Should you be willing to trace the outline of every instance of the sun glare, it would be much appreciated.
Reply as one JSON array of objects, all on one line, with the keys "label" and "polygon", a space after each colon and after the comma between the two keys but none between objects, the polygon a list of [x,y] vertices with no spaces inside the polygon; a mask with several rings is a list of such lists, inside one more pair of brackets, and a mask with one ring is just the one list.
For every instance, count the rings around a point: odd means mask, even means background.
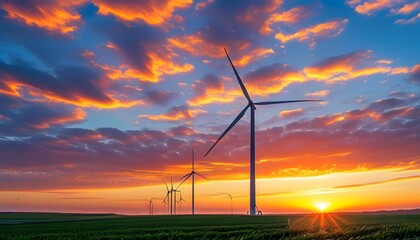
[{"label": "sun glare", "polygon": [[330,204],[331,203],[323,202],[315,202],[314,205],[320,212],[324,212],[328,207]]}]

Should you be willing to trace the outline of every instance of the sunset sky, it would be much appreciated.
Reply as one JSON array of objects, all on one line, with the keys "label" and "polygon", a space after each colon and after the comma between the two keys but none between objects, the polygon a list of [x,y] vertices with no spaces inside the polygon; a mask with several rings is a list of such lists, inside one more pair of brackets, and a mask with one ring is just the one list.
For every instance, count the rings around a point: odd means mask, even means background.
[{"label": "sunset sky", "polygon": [[[253,100],[258,101],[305,99],[320,99],[324,102],[258,106],[256,111],[257,207],[265,213],[295,213],[316,211],[317,202],[327,202],[329,211],[361,211],[385,209],[420,208],[420,0],[317,0],[313,1],[271,0],[119,0],[1,0],[0,5],[0,211],[109,212],[127,214],[147,214],[147,201],[154,197],[154,213],[164,214],[162,200],[166,193],[165,182],[176,181],[191,170],[191,149],[196,151],[196,170],[212,181],[196,177],[196,213],[230,213],[230,200],[226,193],[232,194],[235,213],[245,214],[249,209],[249,112],[204,159],[204,154],[247,103],[223,50],[227,49]],[[177,213],[191,213],[191,180],[179,188],[184,200]]]}]

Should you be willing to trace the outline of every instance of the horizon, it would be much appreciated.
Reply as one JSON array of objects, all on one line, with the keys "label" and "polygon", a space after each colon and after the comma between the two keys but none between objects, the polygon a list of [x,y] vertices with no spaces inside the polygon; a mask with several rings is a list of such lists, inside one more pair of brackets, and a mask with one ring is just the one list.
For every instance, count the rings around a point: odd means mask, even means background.
[{"label": "horizon", "polygon": [[[294,212],[358,212],[420,208],[420,60],[420,27],[420,5],[419,1],[358,0],[328,1],[254,0],[234,1],[212,0],[143,1],[139,2],[104,0],[44,1],[19,3],[12,0],[0,2],[0,212],[111,212],[116,214],[147,215],[153,207],[153,214],[168,214],[168,205],[163,204],[172,177],[177,188],[180,178],[191,171],[191,151],[195,149],[195,171],[208,179],[195,176],[195,210],[197,214],[246,214],[250,209],[250,114],[248,110],[240,121],[234,120],[245,106],[252,106],[245,91],[255,103],[260,102],[306,99],[323,100],[319,102],[256,106],[255,123],[256,207],[264,214],[286,214]],[[175,199],[178,214],[190,214],[192,199],[190,177],[179,188],[182,194]],[[233,120],[236,124],[212,150],[213,145]],[[230,58],[242,81],[237,79],[230,63]]]}]

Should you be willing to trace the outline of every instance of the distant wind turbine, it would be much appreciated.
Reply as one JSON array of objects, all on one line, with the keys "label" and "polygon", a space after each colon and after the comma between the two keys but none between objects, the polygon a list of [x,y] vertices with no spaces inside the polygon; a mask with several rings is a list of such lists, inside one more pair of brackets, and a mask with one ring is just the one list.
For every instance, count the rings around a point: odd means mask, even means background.
[{"label": "distant wind turbine", "polygon": [[251,109],[250,126],[250,211],[250,215],[255,215],[256,211],[256,203],[255,180],[255,115],[256,105],[266,105],[281,104],[299,102],[305,102],[320,101],[318,100],[296,100],[276,101],[254,102],[251,99],[246,88],[239,75],[230,58],[225,48],[224,50],[231,65],[244,95],[248,101],[247,105],[238,115],[212,146],[205,155],[206,157],[210,152],[216,145],[233,127],[244,115],[246,111],[250,108]]},{"label": "distant wind turbine", "polygon": [[195,187],[194,189],[195,176],[196,174],[203,178],[207,180],[210,180],[197,172],[196,173],[194,169],[195,153],[193,148],[192,153],[192,168],[191,172],[187,174],[179,179],[183,181],[178,185],[177,190],[188,178],[192,177],[192,215],[194,215],[195,211]]},{"label": "distant wind turbine", "polygon": [[233,198],[231,194],[225,192],[224,194],[225,194],[230,198],[231,204],[231,215],[233,215]]},{"label": "distant wind turbine", "polygon": [[177,201],[176,202],[180,208],[181,214],[183,214],[182,202],[185,201],[182,196],[182,191],[178,190],[177,190],[180,194],[179,200]]},{"label": "distant wind turbine", "polygon": [[[164,204],[168,203],[168,214],[173,215],[173,193],[177,190],[173,188],[173,184],[172,177],[171,178],[171,186],[170,190],[166,182],[165,181],[166,190],[167,188],[167,193],[163,201]],[[176,198],[176,194],[175,192],[175,196]]]},{"label": "distant wind turbine", "polygon": [[153,201],[154,197],[150,199],[148,204],[147,205],[147,206],[149,210],[149,215],[153,215]]}]

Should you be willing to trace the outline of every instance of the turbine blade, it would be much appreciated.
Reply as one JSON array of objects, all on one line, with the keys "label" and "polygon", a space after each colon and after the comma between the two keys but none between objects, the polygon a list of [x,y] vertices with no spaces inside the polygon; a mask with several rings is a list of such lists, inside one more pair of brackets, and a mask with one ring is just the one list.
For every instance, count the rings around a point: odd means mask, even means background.
[{"label": "turbine blade", "polygon": [[176,190],[189,178],[192,174],[191,172],[188,177],[184,178],[184,179],[178,186],[175,190]]},{"label": "turbine blade", "polygon": [[168,192],[169,192],[169,189],[167,183],[165,181],[165,185]]},{"label": "turbine blade", "polygon": [[169,195],[169,192],[168,192],[165,197],[163,201],[163,202],[167,202],[166,201]]},{"label": "turbine blade", "polygon": [[209,181],[211,181],[209,179],[202,175],[196,172],[194,173],[196,174]]},{"label": "turbine blade", "polygon": [[185,178],[186,176],[188,179],[189,175],[193,172],[191,172],[187,174],[182,177],[177,181],[179,181]]},{"label": "turbine blade", "polygon": [[234,120],[222,134],[218,139],[212,146],[204,156],[204,157],[208,155],[210,152],[216,145],[229,131],[244,115],[246,111],[250,105],[249,103],[239,114]]},{"label": "turbine blade", "polygon": [[253,104],[256,105],[264,105],[281,104],[287,103],[302,102],[319,102],[323,100],[288,100],[286,101],[273,101],[261,102],[257,102]]},{"label": "turbine blade", "polygon": [[231,65],[233,69],[240,86],[242,90],[244,95],[251,104],[252,102],[252,101],[245,86],[242,81],[237,71],[232,62],[226,49],[224,49],[224,50]]}]

